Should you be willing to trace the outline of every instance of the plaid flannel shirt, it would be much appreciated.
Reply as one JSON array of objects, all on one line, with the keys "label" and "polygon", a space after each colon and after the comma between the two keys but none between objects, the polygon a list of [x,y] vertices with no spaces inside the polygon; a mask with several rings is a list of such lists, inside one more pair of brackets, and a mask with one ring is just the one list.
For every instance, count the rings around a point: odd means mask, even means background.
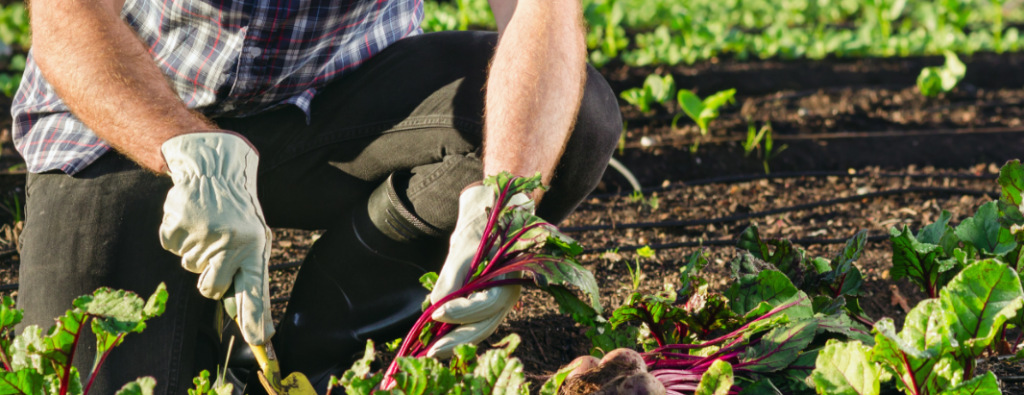
[{"label": "plaid flannel shirt", "polygon": [[[121,16],[137,33],[184,103],[208,116],[246,116],[287,104],[301,108],[309,116],[309,105],[318,88],[354,69],[387,46],[405,37],[421,33],[420,24],[423,18],[423,0],[127,0]],[[69,174],[79,172],[111,148],[72,114],[37,67],[30,52],[22,82],[12,104],[14,142],[31,173],[59,169]]]}]

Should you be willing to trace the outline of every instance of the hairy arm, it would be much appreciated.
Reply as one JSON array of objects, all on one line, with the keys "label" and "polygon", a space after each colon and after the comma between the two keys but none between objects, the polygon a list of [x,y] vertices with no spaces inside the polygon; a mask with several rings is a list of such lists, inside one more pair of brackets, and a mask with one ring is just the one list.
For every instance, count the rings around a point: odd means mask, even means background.
[{"label": "hairy arm", "polygon": [[216,125],[185,106],[171,87],[146,48],[133,30],[118,17],[124,0],[32,0],[31,23],[33,30],[33,56],[43,74],[73,113],[102,139],[149,170],[163,174],[166,164],[160,150],[163,142],[178,135],[199,130],[217,129]]},{"label": "hairy arm", "polygon": [[582,96],[586,73],[586,51],[581,6],[578,0],[489,0],[499,28],[499,42],[488,74],[485,110],[483,174],[492,175],[505,170],[525,177],[541,171],[545,184],[550,181],[572,129]]}]

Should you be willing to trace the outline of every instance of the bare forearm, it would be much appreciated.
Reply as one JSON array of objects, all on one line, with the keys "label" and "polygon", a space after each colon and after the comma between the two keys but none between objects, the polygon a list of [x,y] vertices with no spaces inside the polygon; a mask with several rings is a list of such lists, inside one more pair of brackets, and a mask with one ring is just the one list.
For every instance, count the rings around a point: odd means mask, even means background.
[{"label": "bare forearm", "polygon": [[505,171],[520,175],[531,175],[541,171],[545,184],[550,180],[572,129],[582,94],[585,75],[585,45],[579,2],[570,0],[519,0],[513,15],[506,25],[498,21],[503,28],[488,77],[485,109],[484,164],[485,176]]},{"label": "bare forearm", "polygon": [[33,27],[33,55],[44,75],[74,114],[101,138],[148,169],[162,173],[165,164],[160,149],[163,142],[172,137],[188,132],[216,128],[212,123],[187,108],[171,88],[162,72],[129,26],[119,19],[119,6],[108,0],[73,1],[51,0],[34,0],[30,19]]}]

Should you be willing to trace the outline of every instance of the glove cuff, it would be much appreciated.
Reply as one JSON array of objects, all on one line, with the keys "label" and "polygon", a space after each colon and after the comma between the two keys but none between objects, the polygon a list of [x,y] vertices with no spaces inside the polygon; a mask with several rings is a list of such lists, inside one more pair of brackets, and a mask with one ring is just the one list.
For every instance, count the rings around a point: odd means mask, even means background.
[{"label": "glove cuff", "polygon": [[236,133],[227,131],[191,133],[177,136],[168,140],[162,144],[161,150],[166,162],[169,175],[176,181],[181,178],[202,177],[224,179],[240,179],[249,174],[255,176],[256,165],[258,165],[258,154],[248,141]]}]

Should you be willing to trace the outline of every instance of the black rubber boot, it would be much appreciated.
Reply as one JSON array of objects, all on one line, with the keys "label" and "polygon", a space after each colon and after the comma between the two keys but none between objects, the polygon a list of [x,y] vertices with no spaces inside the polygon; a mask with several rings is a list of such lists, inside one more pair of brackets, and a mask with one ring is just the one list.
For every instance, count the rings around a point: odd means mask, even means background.
[{"label": "black rubber boot", "polygon": [[403,191],[409,175],[396,173],[372,193],[366,204],[358,206],[342,224],[324,234],[309,251],[297,278],[286,313],[273,340],[284,374],[296,371],[305,373],[320,393],[324,391],[331,375],[340,376],[357,359],[362,357],[367,339],[377,344],[404,337],[421,313],[421,305],[428,293],[419,283],[419,278],[427,272],[440,270],[447,252],[447,237],[440,231],[419,220],[407,207],[397,191]]}]

